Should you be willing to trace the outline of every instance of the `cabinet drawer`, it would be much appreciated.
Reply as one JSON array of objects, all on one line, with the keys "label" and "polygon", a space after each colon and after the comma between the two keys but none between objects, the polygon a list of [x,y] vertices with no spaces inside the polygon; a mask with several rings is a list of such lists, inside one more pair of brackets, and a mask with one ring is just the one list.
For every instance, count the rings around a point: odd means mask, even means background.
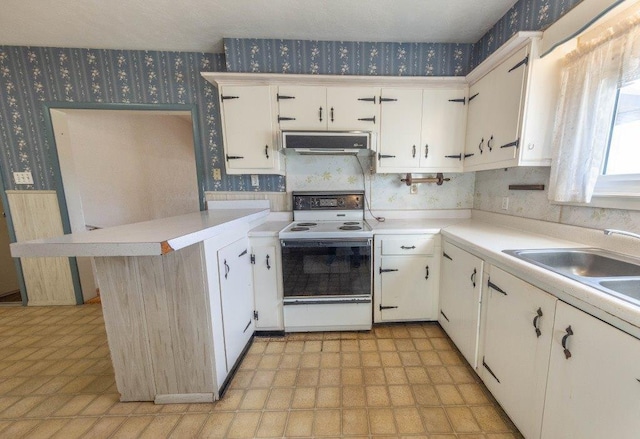
[{"label": "cabinet drawer", "polygon": [[434,237],[430,236],[414,235],[405,235],[403,236],[385,237],[381,239],[381,249],[383,255],[428,255],[433,254],[435,243]]}]

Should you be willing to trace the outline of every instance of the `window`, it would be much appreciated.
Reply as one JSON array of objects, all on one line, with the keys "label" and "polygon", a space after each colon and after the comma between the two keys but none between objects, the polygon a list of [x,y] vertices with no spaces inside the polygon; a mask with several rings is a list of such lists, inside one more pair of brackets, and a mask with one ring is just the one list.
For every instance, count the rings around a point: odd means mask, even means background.
[{"label": "window", "polygon": [[637,80],[618,90],[615,113],[612,123],[611,132],[601,174],[596,184],[593,205],[628,208],[633,206],[623,205],[621,200],[604,202],[601,198],[633,198],[640,197],[640,80]]}]

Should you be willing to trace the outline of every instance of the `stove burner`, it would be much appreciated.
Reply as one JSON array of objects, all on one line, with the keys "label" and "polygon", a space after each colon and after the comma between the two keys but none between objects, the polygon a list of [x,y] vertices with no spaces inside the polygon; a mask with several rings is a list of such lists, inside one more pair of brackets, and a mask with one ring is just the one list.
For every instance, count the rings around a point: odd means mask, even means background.
[{"label": "stove burner", "polygon": [[317,225],[317,223],[311,222],[300,222],[302,223],[297,223],[296,226],[306,227],[315,226]]},{"label": "stove burner", "polygon": [[359,225],[359,222],[355,221],[347,221],[349,222],[344,222],[344,225]]},{"label": "stove burner", "polygon": [[340,230],[361,230],[362,228],[362,227],[355,225],[344,225],[339,227]]},{"label": "stove burner", "polygon": [[309,227],[305,227],[295,226],[290,229],[290,231],[294,232],[307,231],[309,230]]}]

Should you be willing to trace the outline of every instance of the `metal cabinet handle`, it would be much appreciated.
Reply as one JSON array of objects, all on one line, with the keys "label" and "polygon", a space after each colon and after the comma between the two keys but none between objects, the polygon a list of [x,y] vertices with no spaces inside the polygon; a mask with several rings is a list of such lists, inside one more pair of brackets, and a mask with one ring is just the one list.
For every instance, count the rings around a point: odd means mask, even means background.
[{"label": "metal cabinet handle", "polygon": [[482,138],[480,143],[479,144],[478,149],[479,147],[480,154],[483,154],[483,150],[484,138]]},{"label": "metal cabinet handle", "polygon": [[268,270],[272,269],[271,268],[269,260],[270,259],[269,255],[266,255],[266,265]]},{"label": "metal cabinet handle", "polygon": [[408,250],[417,248],[414,246],[403,246],[405,245],[401,246],[401,249]]},{"label": "metal cabinet handle", "polygon": [[535,329],[536,336],[539,338],[541,336],[541,332],[538,325],[539,320],[543,315],[541,308],[537,308],[536,315],[533,320],[533,326]]},{"label": "metal cabinet handle", "polygon": [[476,282],[475,277],[476,279],[477,270],[474,268],[473,272],[470,277],[470,279],[473,285],[473,287],[476,287]]},{"label": "metal cabinet handle", "polygon": [[487,142],[487,146],[489,149],[489,151],[492,151],[493,146],[492,145],[493,139],[494,141],[494,137],[492,134],[491,136]]},{"label": "metal cabinet handle", "polygon": [[429,267],[428,265],[425,267],[426,271],[425,279],[428,280],[429,276]]},{"label": "metal cabinet handle", "polygon": [[331,122],[334,122],[334,109],[332,106],[330,109],[330,118]]},{"label": "metal cabinet handle", "polygon": [[566,346],[568,338],[574,334],[570,325],[565,329],[566,333],[563,337],[561,342],[565,356],[566,359],[569,359],[572,355],[568,348]]},{"label": "metal cabinet handle", "polygon": [[229,271],[230,273],[230,268],[228,264],[227,263],[226,258],[223,263],[225,267],[225,274],[224,276],[226,280],[228,276]]},{"label": "metal cabinet handle", "polygon": [[424,157],[425,159],[428,158],[429,149],[429,145],[427,144],[425,144],[425,155]]},{"label": "metal cabinet handle", "polygon": [[319,122],[322,122],[323,120],[323,109],[321,105],[319,108]]},{"label": "metal cabinet handle", "polygon": [[265,145],[265,154],[267,159],[269,159],[269,146],[267,145]]},{"label": "metal cabinet handle", "polygon": [[415,158],[416,154],[416,147],[417,146],[413,145],[412,150],[412,157]]}]

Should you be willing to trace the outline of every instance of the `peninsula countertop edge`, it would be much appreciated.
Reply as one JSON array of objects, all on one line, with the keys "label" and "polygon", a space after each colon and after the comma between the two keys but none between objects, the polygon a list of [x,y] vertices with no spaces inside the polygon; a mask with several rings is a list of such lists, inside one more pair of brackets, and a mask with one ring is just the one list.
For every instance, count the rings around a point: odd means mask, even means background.
[{"label": "peninsula countertop edge", "polygon": [[221,234],[235,227],[265,219],[269,213],[269,209],[220,209],[197,212],[182,215],[84,232],[75,233],[54,237],[14,243],[10,244],[12,257],[70,257],[157,256],[181,249]]}]

